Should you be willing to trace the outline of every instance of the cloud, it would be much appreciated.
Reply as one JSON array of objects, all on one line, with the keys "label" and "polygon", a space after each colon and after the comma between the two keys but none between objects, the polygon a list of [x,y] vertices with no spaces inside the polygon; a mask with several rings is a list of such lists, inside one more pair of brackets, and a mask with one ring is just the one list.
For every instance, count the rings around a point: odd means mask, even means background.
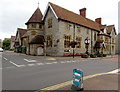
[{"label": "cloud", "polygon": [[[26,26],[25,24],[32,15],[38,6],[37,4],[38,2],[39,1],[39,7],[41,10],[44,15],[44,13],[48,2],[51,2],[56,4],[62,7],[79,14],[79,9],[86,7],[87,9],[87,17],[93,20],[98,17],[102,17],[103,24],[115,24],[117,28],[118,25],[117,20],[118,10],[117,12],[118,6],[118,0],[61,0],[63,1],[59,0],[2,0],[0,2],[0,35],[0,40],[2,37],[2,39],[7,36],[15,35],[16,29],[19,27],[26,28]],[[1,35],[4,34],[4,37],[2,36]]]}]

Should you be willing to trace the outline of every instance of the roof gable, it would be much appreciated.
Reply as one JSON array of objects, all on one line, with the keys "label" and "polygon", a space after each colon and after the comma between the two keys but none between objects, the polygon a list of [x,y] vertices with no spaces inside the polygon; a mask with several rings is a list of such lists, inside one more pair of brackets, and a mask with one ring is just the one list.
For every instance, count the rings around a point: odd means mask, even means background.
[{"label": "roof gable", "polygon": [[111,34],[113,30],[116,36],[116,32],[115,27],[114,25],[110,25],[106,27],[108,28],[107,32],[109,34]]},{"label": "roof gable", "polygon": [[36,9],[36,10],[30,18],[26,24],[31,23],[38,23],[42,22],[42,18],[43,16],[39,8]]},{"label": "roof gable", "polygon": [[11,41],[14,42],[16,37],[17,36],[11,36]]},{"label": "roof gable", "polygon": [[18,28],[17,31],[16,38],[18,35],[19,34],[21,40],[22,36],[28,31],[26,29]]},{"label": "roof gable", "polygon": [[46,9],[44,14],[42,20],[44,20],[48,12],[48,11],[50,7],[52,11],[56,18],[58,19],[58,17],[52,7],[50,3],[51,2],[49,2]]},{"label": "roof gable", "polygon": [[99,24],[94,21],[91,20],[87,18],[82,17],[82,16],[77,14],[73,12],[63,8],[59,6],[49,2],[49,3],[46,10],[42,20],[44,20],[46,15],[49,8],[50,7],[57,19],[59,19],[74,23],[80,25],[90,28],[96,30],[100,31]]}]

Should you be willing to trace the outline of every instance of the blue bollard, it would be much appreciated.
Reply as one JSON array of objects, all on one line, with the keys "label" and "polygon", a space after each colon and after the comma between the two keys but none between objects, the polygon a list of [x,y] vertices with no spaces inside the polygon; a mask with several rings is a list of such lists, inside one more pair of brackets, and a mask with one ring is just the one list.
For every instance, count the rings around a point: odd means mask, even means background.
[{"label": "blue bollard", "polygon": [[82,92],[83,88],[83,71],[79,69],[73,69],[73,82],[71,88],[73,90],[77,90],[77,91],[81,90]]}]

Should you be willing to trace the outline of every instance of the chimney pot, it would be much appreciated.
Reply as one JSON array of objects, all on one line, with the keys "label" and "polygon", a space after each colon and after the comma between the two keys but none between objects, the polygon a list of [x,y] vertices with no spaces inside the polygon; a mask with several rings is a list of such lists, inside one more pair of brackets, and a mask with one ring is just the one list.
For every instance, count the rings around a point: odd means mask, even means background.
[{"label": "chimney pot", "polygon": [[82,17],[86,18],[86,8],[83,8],[79,10],[80,14]]},{"label": "chimney pot", "polygon": [[96,18],[95,21],[96,22],[101,25],[101,20],[103,19],[99,18]]}]

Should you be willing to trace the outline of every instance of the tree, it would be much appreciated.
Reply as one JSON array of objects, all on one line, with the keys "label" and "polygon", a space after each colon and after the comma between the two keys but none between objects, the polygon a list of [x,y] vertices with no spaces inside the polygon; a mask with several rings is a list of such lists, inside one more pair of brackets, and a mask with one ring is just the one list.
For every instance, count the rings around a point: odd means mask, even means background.
[{"label": "tree", "polygon": [[10,49],[10,40],[4,40],[3,43],[3,49],[7,50]]}]

